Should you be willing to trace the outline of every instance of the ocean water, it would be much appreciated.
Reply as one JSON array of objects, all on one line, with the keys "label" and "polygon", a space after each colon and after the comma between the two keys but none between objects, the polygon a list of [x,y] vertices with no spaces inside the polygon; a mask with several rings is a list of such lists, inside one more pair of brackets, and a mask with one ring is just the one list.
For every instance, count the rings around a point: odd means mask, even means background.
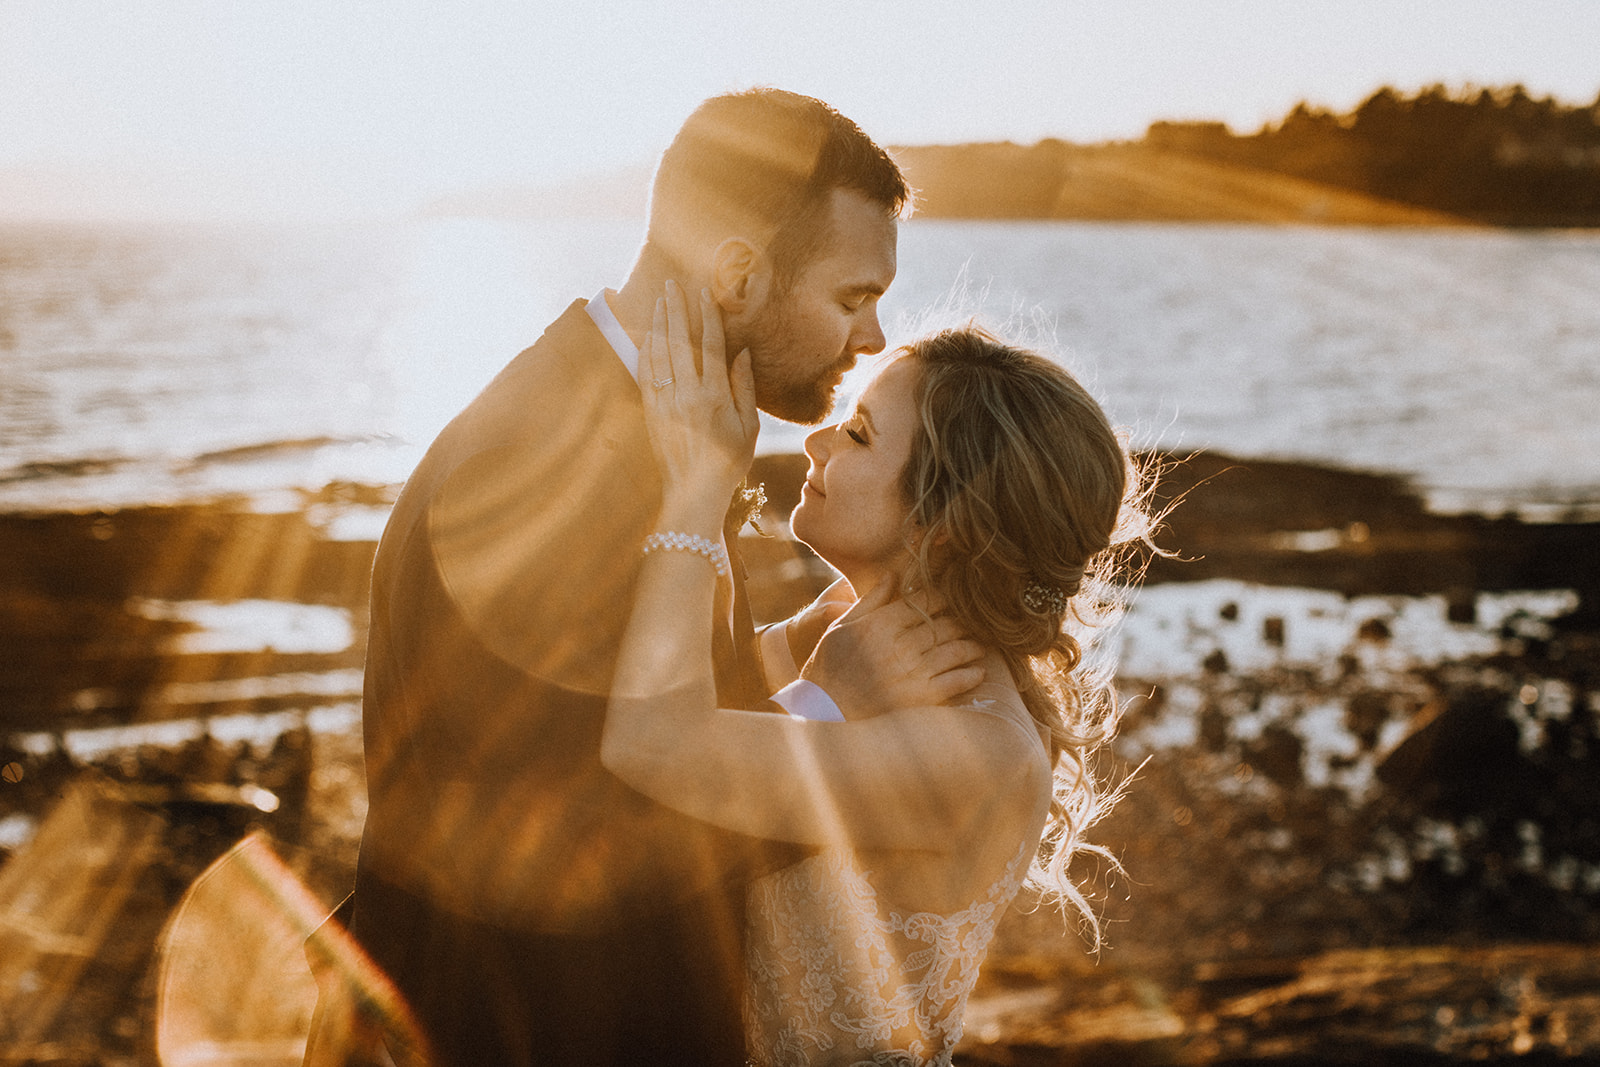
[{"label": "ocean water", "polygon": [[[1078,373],[1137,444],[1307,460],[1412,476],[1434,507],[1546,518],[1600,513],[1600,233],[1333,229],[1220,225],[922,222],[902,227],[899,276],[882,309],[892,341],[974,316],[1048,352]],[[622,280],[638,243],[637,220],[506,221],[431,219],[360,227],[226,228],[11,226],[0,228],[0,509],[113,507],[247,493],[263,508],[286,507],[331,481],[401,482],[435,432],[570,301]],[[805,430],[772,422],[763,433],[762,451],[796,450]],[[866,366],[847,379],[846,394],[860,387]]]}]

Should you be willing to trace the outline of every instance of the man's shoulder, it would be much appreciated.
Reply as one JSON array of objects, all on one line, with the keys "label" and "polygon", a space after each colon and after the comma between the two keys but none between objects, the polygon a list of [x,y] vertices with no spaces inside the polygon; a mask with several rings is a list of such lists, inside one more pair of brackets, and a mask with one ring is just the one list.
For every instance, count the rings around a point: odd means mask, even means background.
[{"label": "man's shoulder", "polygon": [[[441,435],[439,443],[449,443],[451,438],[472,430],[488,416],[503,415],[509,406],[531,415],[565,415],[568,409],[561,405],[542,402],[548,399],[586,390],[621,394],[630,383],[627,373],[586,310],[586,300],[574,300],[533,343],[513,357]],[[516,425],[505,428],[516,432]]]},{"label": "man's shoulder", "polygon": [[521,352],[437,440],[428,457],[437,466],[425,498],[435,542],[465,546],[498,539],[538,546],[540,532],[570,526],[605,528],[604,515],[627,511],[629,503],[659,492],[637,388],[578,300],[530,347]]},{"label": "man's shoulder", "polygon": [[441,430],[409,479],[401,500],[417,519],[454,483],[479,483],[491,469],[496,477],[544,485],[567,474],[583,478],[586,466],[571,462],[587,438],[597,438],[604,449],[621,453],[623,444],[644,436],[636,388],[585,310],[586,301],[574,300],[535,342],[510,359],[480,393]]},{"label": "man's shoulder", "polygon": [[[578,302],[505,372],[453,428],[448,455],[432,457],[442,464],[418,504],[436,570],[453,602],[488,647],[523,670],[587,690],[607,686],[613,649],[637,565],[637,547],[653,521],[660,496],[636,387],[601,337]],[[593,365],[599,356],[608,356],[617,366]]]}]

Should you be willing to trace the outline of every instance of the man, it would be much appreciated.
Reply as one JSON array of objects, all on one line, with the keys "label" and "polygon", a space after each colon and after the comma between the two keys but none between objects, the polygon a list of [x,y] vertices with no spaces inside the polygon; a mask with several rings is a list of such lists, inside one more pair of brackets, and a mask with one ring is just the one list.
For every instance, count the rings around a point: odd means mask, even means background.
[{"label": "man", "polygon": [[[895,163],[854,125],[821,102],[772,89],[713,97],[691,115],[657,167],[644,246],[623,287],[575,303],[440,434],[399,498],[375,560],[365,699],[365,733],[370,805],[354,896],[352,932],[409,1005],[437,1063],[458,1064],[742,1064],[739,1006],[744,885],[793,854],[666,810],[620,783],[599,765],[600,726],[643,540],[653,529],[660,491],[641,417],[637,353],[666,284],[710,291],[723,316],[729,352],[751,349],[759,407],[788,421],[820,422],[855,358],[885,347],[876,305],[895,275],[896,223],[909,194]],[[766,693],[739,582],[716,626],[719,699],[731,706],[757,708]],[[823,677],[800,700],[857,700],[848,679]]]}]

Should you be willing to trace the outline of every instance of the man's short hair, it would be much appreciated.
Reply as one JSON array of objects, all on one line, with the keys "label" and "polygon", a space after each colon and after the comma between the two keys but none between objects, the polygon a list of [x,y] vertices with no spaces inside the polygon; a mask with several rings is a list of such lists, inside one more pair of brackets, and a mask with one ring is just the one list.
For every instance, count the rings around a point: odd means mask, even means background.
[{"label": "man's short hair", "polygon": [[742,234],[764,241],[781,289],[819,250],[831,194],[834,189],[851,189],[882,206],[887,217],[900,217],[909,204],[911,192],[895,161],[853,122],[819,99],[772,88],[758,88],[711,97],[690,115],[658,164],[652,191],[649,228],[652,239],[677,242]]}]

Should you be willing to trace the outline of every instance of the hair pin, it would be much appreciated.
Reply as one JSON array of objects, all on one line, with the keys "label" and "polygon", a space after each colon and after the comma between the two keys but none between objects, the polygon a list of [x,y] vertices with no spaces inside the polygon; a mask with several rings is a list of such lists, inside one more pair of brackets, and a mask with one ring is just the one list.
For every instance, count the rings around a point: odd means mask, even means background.
[{"label": "hair pin", "polygon": [[1022,591],[1022,603],[1031,611],[1042,614],[1065,614],[1070,598],[1058,587],[1046,585],[1031,579]]}]

